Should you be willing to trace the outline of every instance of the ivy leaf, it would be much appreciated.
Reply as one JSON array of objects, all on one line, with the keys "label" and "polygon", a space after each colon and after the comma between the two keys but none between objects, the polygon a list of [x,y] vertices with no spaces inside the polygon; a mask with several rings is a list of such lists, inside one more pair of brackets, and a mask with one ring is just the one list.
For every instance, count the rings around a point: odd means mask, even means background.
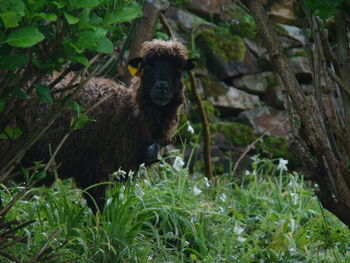
[{"label": "ivy leaf", "polygon": [[72,119],[71,123],[71,127],[75,130],[82,129],[88,123],[94,121],[89,116],[83,113],[80,113]]},{"label": "ivy leaf", "polygon": [[11,28],[19,26],[19,24],[20,18],[18,17],[16,12],[10,11],[9,12],[5,12],[0,14],[0,16],[6,28]]},{"label": "ivy leaf", "polygon": [[46,176],[46,171],[44,170],[41,171],[33,175],[33,180],[40,180],[45,178]]},{"label": "ivy leaf", "polygon": [[41,84],[37,84],[35,85],[34,86],[36,90],[36,93],[40,100],[44,102],[46,102],[52,104],[54,103],[54,100],[50,92],[49,86]]},{"label": "ivy leaf", "polygon": [[85,56],[81,55],[70,55],[69,57],[72,61],[77,62],[83,65],[87,68],[90,66],[89,61]]},{"label": "ivy leaf", "polygon": [[53,1],[52,0],[52,4],[54,4],[57,8],[62,9],[60,8],[64,8],[66,3],[65,2]]},{"label": "ivy leaf", "polygon": [[100,27],[99,27],[95,30],[87,30],[80,32],[76,46],[79,48],[86,48],[95,51],[106,53],[112,53],[114,48],[113,44],[106,36],[107,31]]},{"label": "ivy leaf", "polygon": [[27,8],[31,10],[34,14],[37,11],[42,9],[45,5],[47,1],[45,0],[28,0],[29,7],[27,4]]},{"label": "ivy leaf", "polygon": [[4,132],[0,134],[0,139],[10,139],[14,140],[21,136],[23,134],[22,130],[18,128],[14,128],[10,126],[7,126],[4,131]]},{"label": "ivy leaf", "polygon": [[11,92],[11,94],[19,98],[24,99],[29,99],[30,97],[23,88],[18,88],[20,87],[13,89]]},{"label": "ivy leaf", "polygon": [[70,105],[71,109],[79,113],[85,110],[84,107],[80,106],[77,102],[73,101],[71,101],[69,105]]},{"label": "ivy leaf", "polygon": [[95,47],[89,48],[92,50],[98,52],[105,53],[109,54],[113,52],[114,48],[114,46],[112,42],[106,37],[104,37],[100,39],[99,44]]},{"label": "ivy leaf", "polygon": [[45,36],[41,33],[40,32],[37,27],[31,26],[28,26],[20,28],[19,29],[11,33],[8,37],[6,41],[9,45],[16,47],[30,47],[40,42],[45,39]]},{"label": "ivy leaf", "polygon": [[71,0],[70,2],[71,6],[73,9],[86,8],[93,8],[99,5],[100,3],[100,1],[98,0]]},{"label": "ivy leaf", "polygon": [[42,12],[35,15],[37,16],[50,21],[56,21],[57,19],[57,15],[53,13],[44,13]]},{"label": "ivy leaf", "polygon": [[113,12],[107,14],[104,20],[104,24],[107,25],[117,23],[122,23],[131,21],[141,16],[142,14],[142,10],[140,6],[136,6],[138,7],[129,7],[121,8]]},{"label": "ivy leaf", "polygon": [[74,16],[69,14],[65,12],[64,11],[64,15],[68,23],[68,24],[72,25],[70,24],[75,24],[79,22],[79,18],[75,17]]},{"label": "ivy leaf", "polygon": [[24,65],[28,62],[28,56],[23,54],[12,54],[14,55],[9,55],[1,57],[0,58],[0,69],[5,69],[14,70]]}]

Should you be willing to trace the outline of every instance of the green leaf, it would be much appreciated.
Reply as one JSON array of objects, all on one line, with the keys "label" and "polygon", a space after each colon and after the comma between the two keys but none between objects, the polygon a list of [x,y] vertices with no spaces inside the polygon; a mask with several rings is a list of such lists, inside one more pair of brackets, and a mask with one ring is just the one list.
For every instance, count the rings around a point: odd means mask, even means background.
[{"label": "green leaf", "polygon": [[8,37],[6,41],[9,45],[16,47],[30,47],[40,42],[45,39],[44,35],[39,31],[37,27],[31,26],[27,26],[25,27],[19,28],[19,29],[11,33]]},{"label": "green leaf", "polygon": [[70,24],[75,24],[79,22],[79,18],[75,17],[74,16],[69,14],[65,12],[64,11],[64,15],[69,25]]},{"label": "green leaf", "polygon": [[24,65],[28,62],[28,56],[23,54],[12,54],[14,55],[9,55],[1,57],[0,58],[0,69],[7,69],[14,70]]},{"label": "green leaf", "polygon": [[9,12],[5,12],[0,14],[0,16],[6,28],[11,28],[19,26],[19,24],[20,18],[18,17],[16,12],[10,11]]},{"label": "green leaf", "polygon": [[11,92],[11,94],[19,98],[24,99],[29,99],[30,97],[25,91],[23,88],[18,88],[20,87],[13,89]]},{"label": "green leaf", "polygon": [[79,30],[88,29],[92,27],[89,22],[90,16],[90,9],[86,8],[80,13],[80,17]]},{"label": "green leaf", "polygon": [[40,17],[46,20],[52,21],[56,21],[57,19],[57,15],[53,13],[42,13],[44,12],[36,14],[36,16]]},{"label": "green leaf", "polygon": [[80,106],[77,102],[73,101],[71,101],[69,105],[70,105],[71,109],[79,113],[84,111],[85,110],[84,107]]},{"label": "green leaf", "polygon": [[100,1],[98,0],[71,0],[70,2],[71,6],[73,9],[86,8],[93,8],[99,5],[100,3]]},{"label": "green leaf", "polygon": [[60,9],[65,7],[66,2],[65,4],[65,2],[54,1],[50,2]]},{"label": "green leaf", "polygon": [[44,170],[41,171],[33,175],[33,180],[40,180],[45,178],[46,176],[46,171]]},{"label": "green leaf", "polygon": [[109,54],[113,52],[114,48],[114,46],[112,42],[106,37],[102,38],[101,38],[98,45],[95,47],[89,48],[92,50],[98,52]]},{"label": "green leaf", "polygon": [[323,19],[327,19],[331,17],[333,14],[334,9],[330,8],[325,8],[323,9],[319,9],[315,11],[314,15],[318,16]]},{"label": "green leaf", "polygon": [[46,0],[28,0],[29,6],[27,4],[28,9],[32,11],[32,13],[34,13],[38,11],[43,9],[43,8],[47,2]]},{"label": "green leaf", "polygon": [[16,13],[19,20],[18,21],[25,15],[25,5],[23,1],[24,0],[1,0],[0,3],[0,12],[2,13],[9,12],[11,11]]},{"label": "green leaf", "polygon": [[100,27],[99,27],[95,30],[88,30],[82,31],[79,35],[77,43],[75,43],[78,48],[86,48],[94,51],[106,53],[110,53],[113,52],[113,44],[106,36],[107,31]]},{"label": "green leaf", "polygon": [[34,86],[36,90],[36,93],[40,100],[44,102],[50,103],[50,104],[54,103],[54,100],[50,92],[49,86],[41,84],[37,84],[35,85]]},{"label": "green leaf", "polygon": [[81,128],[85,127],[86,124],[93,121],[88,115],[81,113],[80,113],[72,119],[71,123],[71,127],[75,130],[81,129]]},{"label": "green leaf", "polygon": [[6,104],[6,100],[4,99],[0,99],[0,113],[4,111]]},{"label": "green leaf", "polygon": [[81,55],[70,55],[69,57],[72,61],[77,62],[83,65],[88,68],[90,66],[89,61],[85,56]]},{"label": "green leaf", "polygon": [[98,46],[100,39],[101,39],[106,36],[107,31],[100,27],[99,26],[96,30],[88,29],[90,30],[85,30],[79,33],[78,40],[76,44],[80,47],[85,48],[95,47]]},{"label": "green leaf", "polygon": [[4,132],[0,134],[0,139],[16,139],[23,134],[22,130],[18,128],[14,128],[10,126],[7,126],[4,131]]},{"label": "green leaf", "polygon": [[138,7],[129,7],[121,8],[111,13],[107,13],[107,14],[104,20],[104,24],[107,25],[111,24],[118,23],[128,22],[133,20],[141,16],[142,14],[142,10],[140,6],[136,6]]}]

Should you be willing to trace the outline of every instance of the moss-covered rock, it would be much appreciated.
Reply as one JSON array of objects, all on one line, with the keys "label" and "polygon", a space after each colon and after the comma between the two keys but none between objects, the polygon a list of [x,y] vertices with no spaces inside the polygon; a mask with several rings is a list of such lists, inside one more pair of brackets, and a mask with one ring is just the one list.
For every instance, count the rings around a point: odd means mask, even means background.
[{"label": "moss-covered rock", "polygon": [[[211,122],[215,120],[215,117],[219,115],[219,111],[215,108],[211,102],[204,100],[202,102],[204,109],[205,112],[207,116],[208,121]],[[190,115],[190,119],[192,123],[200,123],[201,121],[200,116],[197,105],[193,105]]]},{"label": "moss-covered rock", "polygon": [[282,137],[274,137],[270,136],[272,137],[266,137],[258,144],[257,145],[258,150],[263,154],[269,157],[274,158],[282,158],[288,160],[294,166],[297,162],[296,156],[289,151],[286,139]]},{"label": "moss-covered rock", "polygon": [[241,37],[237,35],[228,34],[224,36],[222,34],[218,33],[213,29],[208,29],[201,32],[198,36],[197,40],[197,45],[202,48],[205,52],[210,50],[212,52],[223,59],[228,62],[234,59],[238,61],[243,61],[246,50],[245,44]]},{"label": "moss-covered rock", "polygon": [[205,92],[205,96],[208,97],[210,97],[216,99],[221,95],[226,93],[228,89],[226,84],[223,83],[210,76],[206,76],[208,77],[204,77],[200,78],[202,84]]},{"label": "moss-covered rock", "polygon": [[234,146],[245,146],[249,144],[254,141],[255,137],[255,136],[251,128],[243,124],[235,122],[218,122],[210,124],[211,131],[214,132],[218,132],[225,136]]}]

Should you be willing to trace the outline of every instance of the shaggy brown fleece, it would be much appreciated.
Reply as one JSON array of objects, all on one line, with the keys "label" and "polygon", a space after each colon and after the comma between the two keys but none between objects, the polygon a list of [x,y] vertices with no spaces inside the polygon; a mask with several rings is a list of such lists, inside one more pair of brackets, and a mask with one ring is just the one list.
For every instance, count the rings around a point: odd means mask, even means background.
[{"label": "shaggy brown fleece", "polygon": [[[165,106],[160,110],[153,107],[148,100],[143,99],[142,84],[142,78],[134,77],[129,88],[110,80],[101,78],[94,78],[89,81],[78,95],[76,101],[87,109],[108,94],[114,94],[94,110],[90,115],[95,121],[87,124],[84,128],[73,133],[64,145],[56,158],[61,165],[58,173],[63,177],[73,177],[80,188],[85,188],[93,184],[108,180],[108,175],[120,168],[124,170],[136,170],[140,164],[144,162],[144,155],[146,147],[155,142],[162,144],[167,144],[177,124],[178,110],[184,99],[184,86],[181,80],[175,95],[170,103]],[[61,117],[53,126],[50,133],[36,145],[27,157],[31,161],[49,158],[47,146],[50,142],[54,149],[60,141],[69,127],[73,112],[69,112]],[[179,57],[185,61],[187,57],[187,52],[185,47],[177,41],[169,41],[153,40],[144,44],[140,54],[144,58],[157,54],[165,56],[174,56]],[[96,188],[89,192],[96,198],[100,198],[103,194],[103,190]]]}]

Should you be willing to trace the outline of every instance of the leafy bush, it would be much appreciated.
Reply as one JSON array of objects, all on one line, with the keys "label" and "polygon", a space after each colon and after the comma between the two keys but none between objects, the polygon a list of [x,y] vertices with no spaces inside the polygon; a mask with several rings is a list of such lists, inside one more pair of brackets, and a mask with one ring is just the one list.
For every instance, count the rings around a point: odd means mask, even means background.
[{"label": "leafy bush", "polygon": [[[141,7],[137,2],[129,0],[59,0],[55,1],[35,0],[0,0],[0,139],[0,150],[6,146],[6,157],[0,161],[0,173],[9,174],[15,163],[20,161],[21,157],[38,139],[68,105],[73,96],[82,85],[79,86],[90,77],[102,72],[109,63],[99,67],[91,67],[99,58],[105,62],[107,58],[101,58],[102,54],[111,54],[114,50],[116,44],[121,44],[129,32],[129,27],[123,22],[129,22],[141,15]],[[45,117],[31,125],[27,125],[25,114],[39,102],[53,105]],[[53,91],[55,85],[73,70],[77,71],[73,82],[64,89],[64,93],[57,90]],[[92,69],[88,77],[85,70],[78,69]],[[0,177],[0,182],[5,180],[6,176]],[[47,76],[53,72],[57,72],[51,77]]]}]

